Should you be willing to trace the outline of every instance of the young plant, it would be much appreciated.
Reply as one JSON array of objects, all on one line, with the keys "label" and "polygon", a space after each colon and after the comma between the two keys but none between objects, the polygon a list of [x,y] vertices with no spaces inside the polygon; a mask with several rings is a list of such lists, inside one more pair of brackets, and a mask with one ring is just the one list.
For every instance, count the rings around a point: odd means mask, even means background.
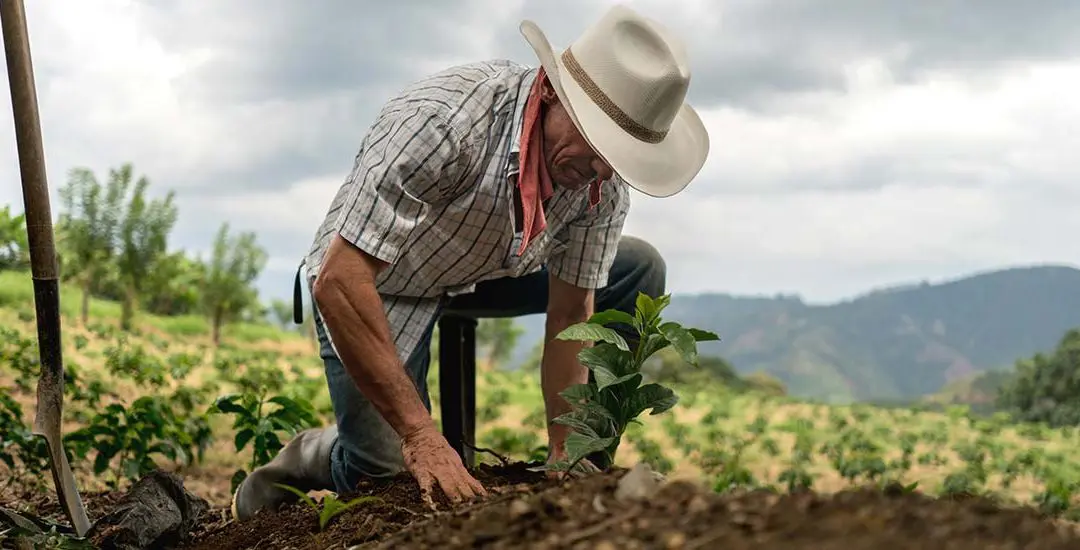
[{"label": "young plant", "polygon": [[[319,426],[319,421],[311,404],[303,399],[294,399],[281,395],[267,396],[264,391],[259,393],[234,393],[219,397],[210,408],[209,413],[233,415],[234,419],[232,428],[236,430],[234,441],[235,449],[239,453],[250,443],[253,449],[248,471],[241,469],[234,472],[231,482],[233,492],[248,472],[270,461],[283,446],[281,435],[292,437],[302,430]],[[268,405],[277,405],[273,409]]]},{"label": "young plant", "polygon": [[[680,326],[677,322],[663,322],[659,314],[670,304],[670,294],[654,298],[640,292],[636,301],[636,310],[633,315],[619,310],[608,310],[594,314],[588,321],[570,326],[556,337],[562,340],[594,342],[577,354],[581,364],[592,372],[594,378],[588,383],[571,386],[559,394],[573,407],[571,411],[553,420],[572,429],[565,442],[567,459],[543,468],[564,472],[572,470],[582,459],[594,453],[603,452],[612,464],[626,428],[632,423],[640,423],[637,417],[648,409],[655,416],[670,409],[679,401],[671,389],[656,383],[642,384],[641,366],[654,354],[670,346],[674,348],[685,362],[696,366],[698,361],[697,342],[720,340],[716,333]],[[607,325],[616,325],[637,343],[633,348],[619,331]]]},{"label": "young plant", "polygon": [[304,492],[294,487],[285,484],[275,483],[274,485],[295,494],[318,513],[319,527],[320,531],[324,530],[328,524],[334,517],[348,509],[363,503],[382,500],[374,496],[368,496],[358,497],[352,500],[346,502],[338,499],[336,494],[331,493],[326,495],[322,500],[322,508],[308,495]]}]

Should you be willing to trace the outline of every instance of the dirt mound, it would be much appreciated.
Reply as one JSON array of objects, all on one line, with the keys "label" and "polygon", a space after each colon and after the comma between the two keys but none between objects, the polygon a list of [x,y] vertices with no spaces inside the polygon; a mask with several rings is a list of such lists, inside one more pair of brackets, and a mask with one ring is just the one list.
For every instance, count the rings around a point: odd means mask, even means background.
[{"label": "dirt mound", "polygon": [[508,467],[482,467],[477,474],[492,493],[485,502],[435,514],[423,509],[415,483],[406,478],[363,485],[355,495],[377,495],[383,501],[364,504],[337,515],[324,531],[319,532],[316,512],[302,503],[260,514],[248,521],[206,525],[189,548],[227,550],[253,548],[357,548],[377,550],[393,548],[488,549],[531,548],[600,548],[605,549],[666,548],[782,549],[849,550],[872,548],[876,550],[937,548],[958,550],[1027,549],[1080,549],[1080,537],[1071,528],[1059,525],[1027,509],[1004,509],[985,499],[941,500],[897,490],[852,490],[832,495],[802,494],[782,495],[761,491],[722,496],[689,482],[669,482],[649,499],[621,501],[614,496],[624,470],[561,484],[548,481],[519,464]]}]

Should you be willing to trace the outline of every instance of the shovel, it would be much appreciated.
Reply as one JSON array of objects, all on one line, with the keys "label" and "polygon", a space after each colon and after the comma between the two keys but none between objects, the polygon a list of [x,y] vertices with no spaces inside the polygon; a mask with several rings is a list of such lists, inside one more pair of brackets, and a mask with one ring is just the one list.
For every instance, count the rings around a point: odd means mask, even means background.
[{"label": "shovel", "polygon": [[44,437],[47,442],[53,479],[60,503],[79,537],[84,536],[91,526],[64,450],[61,429],[64,381],[59,303],[58,270],[39,116],[24,5],[23,0],[0,0],[0,17],[9,81],[24,202],[35,302],[40,362],[41,367],[37,389],[37,403],[33,434]]}]

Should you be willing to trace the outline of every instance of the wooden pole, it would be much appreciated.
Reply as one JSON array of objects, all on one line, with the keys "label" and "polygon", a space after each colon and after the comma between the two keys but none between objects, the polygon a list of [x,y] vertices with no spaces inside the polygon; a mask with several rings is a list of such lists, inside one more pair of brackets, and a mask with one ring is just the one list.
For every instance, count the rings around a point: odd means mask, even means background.
[{"label": "wooden pole", "polygon": [[79,537],[84,536],[91,527],[63,447],[61,425],[63,401],[64,377],[59,300],[58,269],[38,108],[24,4],[22,0],[0,0],[0,27],[3,35],[24,201],[35,302],[40,363],[41,367],[37,390],[37,405],[33,432],[47,441],[53,478],[60,503]]}]

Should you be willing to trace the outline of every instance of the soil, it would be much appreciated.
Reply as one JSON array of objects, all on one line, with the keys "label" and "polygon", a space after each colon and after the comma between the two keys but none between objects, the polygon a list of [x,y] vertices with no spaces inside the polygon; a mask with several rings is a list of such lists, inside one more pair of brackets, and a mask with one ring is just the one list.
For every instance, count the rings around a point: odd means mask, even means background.
[{"label": "soil", "polygon": [[[227,510],[210,510],[185,550],[294,549],[301,550],[330,548],[368,550],[427,548],[448,549],[653,549],[722,548],[726,550],[859,550],[931,549],[966,550],[1022,549],[1080,549],[1080,531],[1075,526],[1045,518],[1030,509],[1005,508],[985,498],[939,499],[898,489],[854,489],[830,495],[809,493],[785,494],[757,491],[722,496],[692,482],[674,481],[664,484],[650,499],[620,501],[614,494],[625,469],[564,482],[549,480],[520,463],[507,466],[480,466],[475,475],[490,491],[485,501],[452,508],[443,500],[436,512],[424,508],[415,482],[408,477],[363,483],[355,494],[342,496],[346,499],[372,494],[382,500],[365,503],[341,513],[320,533],[316,512],[303,503],[289,504],[278,510],[261,512],[246,522],[232,522]],[[95,497],[90,503],[104,505],[111,501]]]}]

